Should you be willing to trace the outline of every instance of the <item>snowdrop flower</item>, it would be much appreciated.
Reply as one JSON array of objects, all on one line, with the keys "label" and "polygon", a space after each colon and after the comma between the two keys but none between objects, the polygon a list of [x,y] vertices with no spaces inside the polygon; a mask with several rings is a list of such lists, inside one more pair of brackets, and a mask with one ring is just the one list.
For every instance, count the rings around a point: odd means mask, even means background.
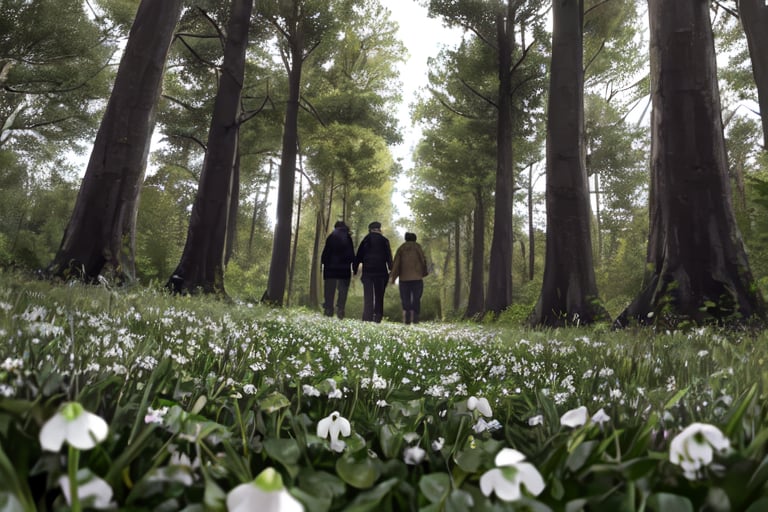
[{"label": "snowdrop flower", "polygon": [[334,411],[327,417],[319,421],[317,427],[317,436],[324,439],[329,436],[331,449],[337,452],[344,451],[345,443],[339,439],[339,433],[345,437],[351,436],[351,426],[349,421],[341,416],[338,411]]},{"label": "snowdrop flower", "polygon": [[426,451],[417,445],[405,448],[404,453],[404,462],[409,465],[417,465],[421,463],[425,457]]},{"label": "snowdrop flower", "polygon": [[604,408],[601,408],[591,417],[591,421],[602,426],[602,424],[607,422],[611,419],[604,410]]},{"label": "snowdrop flower", "polygon": [[243,386],[243,392],[248,395],[252,395],[256,394],[257,390],[256,386],[252,384],[247,384]]},{"label": "snowdrop flower", "polygon": [[700,469],[712,463],[714,451],[725,452],[730,448],[730,442],[718,428],[708,424],[700,423],[692,423],[676,436],[670,443],[670,462],[679,466],[683,469],[685,477],[691,480],[695,480]]},{"label": "snowdrop flower", "polygon": [[318,389],[310,385],[306,384],[302,386],[302,390],[304,394],[304,395],[312,397],[319,397],[321,393]]},{"label": "snowdrop flower", "polygon": [[445,443],[445,438],[443,437],[438,437],[438,438],[432,441],[432,449],[435,451],[440,451],[443,447]]},{"label": "snowdrop flower", "polygon": [[[106,481],[90,473],[90,470],[83,470],[78,472],[77,496],[83,504],[88,504],[89,508],[104,509],[112,507],[113,490]],[[68,475],[62,475],[58,481],[68,505],[72,505],[71,498],[71,487]]]},{"label": "snowdrop flower", "polygon": [[487,430],[487,431],[492,432],[501,429],[502,427],[501,423],[497,420],[494,419],[488,422],[483,418],[481,417],[473,427],[474,433],[480,433]]},{"label": "snowdrop flower", "polygon": [[544,421],[544,419],[543,415],[539,414],[528,419],[528,424],[531,428],[532,427],[540,425],[543,425]]},{"label": "snowdrop flower", "polygon": [[108,433],[108,425],[101,417],[84,410],[81,404],[74,402],[69,402],[62,407],[59,412],[49,419],[41,429],[39,436],[40,443],[43,449],[54,452],[58,452],[65,441],[73,447],[82,450],[90,450],[106,438]]},{"label": "snowdrop flower", "polygon": [[164,416],[166,415],[169,409],[167,406],[165,406],[159,409],[154,409],[148,406],[147,413],[144,418],[145,424],[162,424]]},{"label": "snowdrop flower", "polygon": [[525,457],[521,452],[510,448],[504,448],[496,455],[495,463],[497,467],[486,472],[480,478],[480,489],[486,497],[495,492],[498,498],[504,501],[514,501],[522,498],[522,484],[530,494],[537,496],[544,490],[545,484],[541,475],[533,465],[524,461]]},{"label": "snowdrop flower", "polygon": [[474,396],[470,396],[467,401],[467,408],[471,411],[476,410],[484,416],[488,417],[492,417],[492,410],[490,406],[489,401],[484,397],[479,398],[479,399]]},{"label": "snowdrop flower", "polygon": [[584,425],[587,421],[588,417],[588,412],[586,406],[582,406],[568,411],[561,417],[560,421],[562,426],[566,426],[574,428]]},{"label": "snowdrop flower", "polygon": [[277,471],[270,467],[261,472],[253,482],[244,483],[237,486],[228,493],[226,499],[227,511],[232,512],[249,512],[256,510],[263,512],[304,512],[304,506],[291,495],[284,487],[281,475]]}]

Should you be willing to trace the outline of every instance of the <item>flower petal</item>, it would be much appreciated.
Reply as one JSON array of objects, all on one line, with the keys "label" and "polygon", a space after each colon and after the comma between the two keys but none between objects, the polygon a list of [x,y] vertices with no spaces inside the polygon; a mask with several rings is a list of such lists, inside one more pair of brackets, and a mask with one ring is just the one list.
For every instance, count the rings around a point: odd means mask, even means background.
[{"label": "flower petal", "polygon": [[536,467],[529,463],[525,462],[521,462],[516,465],[518,472],[518,478],[525,486],[527,491],[534,496],[538,496],[545,488],[545,484],[542,476],[539,472]]},{"label": "flower petal", "polygon": [[517,450],[510,448],[504,448],[500,451],[499,451],[495,458],[495,463],[497,467],[509,466],[517,464],[525,459],[525,455]]},{"label": "flower petal", "polygon": [[585,424],[588,418],[588,412],[586,406],[582,406],[568,411],[561,417],[561,425],[566,426],[573,428],[581,426]]},{"label": "flower petal", "polygon": [[59,452],[61,448],[66,436],[67,421],[62,415],[57,413],[44,424],[40,431],[39,438],[41,446],[44,450],[55,452]]},{"label": "flower petal", "polygon": [[66,440],[72,446],[81,450],[90,450],[107,437],[108,427],[104,420],[98,416],[89,412],[85,411],[75,419],[67,422],[66,431]]},{"label": "flower petal", "polygon": [[317,436],[324,439],[324,438],[328,437],[329,432],[332,421],[331,415],[328,417],[324,418],[318,422],[317,429]]},{"label": "flower petal", "polygon": [[493,493],[499,479],[504,479],[501,470],[497,468],[495,468],[485,472],[481,477],[479,483],[481,491],[485,496],[489,496]]}]

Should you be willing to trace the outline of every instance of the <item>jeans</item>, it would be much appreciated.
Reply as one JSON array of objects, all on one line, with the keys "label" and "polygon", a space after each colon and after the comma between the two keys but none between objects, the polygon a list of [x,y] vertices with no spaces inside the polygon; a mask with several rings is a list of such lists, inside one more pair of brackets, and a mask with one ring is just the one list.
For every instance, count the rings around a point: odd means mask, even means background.
[{"label": "jeans", "polygon": [[329,278],[324,280],[324,302],[323,307],[325,316],[333,316],[334,311],[333,306],[335,292],[338,291],[336,306],[336,312],[339,319],[344,319],[345,308],[350,282],[350,278],[342,279]]},{"label": "jeans", "polygon": [[361,279],[363,285],[364,297],[364,304],[362,320],[367,321],[381,322],[383,315],[383,305],[385,289],[388,281],[388,275],[371,277],[365,276]]}]

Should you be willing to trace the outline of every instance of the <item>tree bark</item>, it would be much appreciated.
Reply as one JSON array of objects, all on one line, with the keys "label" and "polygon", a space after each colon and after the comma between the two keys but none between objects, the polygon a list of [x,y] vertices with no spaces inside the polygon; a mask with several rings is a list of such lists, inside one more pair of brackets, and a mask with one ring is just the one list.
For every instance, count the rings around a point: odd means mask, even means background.
[{"label": "tree bark", "polygon": [[461,237],[461,226],[459,221],[457,220],[454,226],[454,237],[453,235],[454,249],[455,270],[454,279],[453,302],[453,310],[454,314],[458,314],[461,302],[461,284],[462,282],[460,241]]},{"label": "tree bark", "polygon": [[763,149],[768,152],[768,4],[763,0],[737,0],[740,19],[746,35],[755,83],[757,87],[759,106],[761,117],[763,133]]},{"label": "tree bark", "polygon": [[239,127],[240,103],[245,67],[245,55],[248,42],[248,33],[253,0],[232,0],[220,80],[210,126],[206,152],[197,193],[191,214],[186,243],[178,265],[167,285],[176,293],[194,293],[199,292],[225,295],[224,279],[227,239],[234,235],[230,223],[232,202],[237,196],[234,186]]},{"label": "tree bark", "polygon": [[488,289],[485,309],[497,316],[511,305],[512,301],[513,201],[514,174],[512,142],[513,138],[512,127],[512,55],[514,48],[514,11],[510,0],[506,13],[501,12],[496,15],[499,84],[498,91],[497,150],[497,163],[495,193],[494,223],[490,255]]},{"label": "tree bark", "polygon": [[544,272],[541,294],[530,319],[532,325],[558,326],[590,324],[599,320],[608,320],[607,311],[599,304],[593,264],[590,223],[589,191],[585,163],[583,89],[583,0],[554,0],[553,5],[553,45],[551,63],[547,132],[546,173],[547,234]]},{"label": "tree bark", "polygon": [[135,279],[135,228],[140,189],[144,177],[166,58],[182,8],[182,0],[168,0],[161,2],[141,0],[117,74],[112,92],[94,144],[73,212],[56,255],[47,270],[50,275],[65,278],[75,277],[90,281],[95,281],[107,265],[110,274],[121,280]]},{"label": "tree bark", "polygon": [[708,0],[673,1],[649,0],[651,68],[652,126],[650,207],[650,230],[647,259],[649,269],[642,291],[616,321],[617,326],[623,326],[634,320],[642,324],[655,323],[675,327],[683,323],[739,323],[754,319],[765,319],[766,308],[753,279],[742,240],[733,212],[716,71],[715,53]]},{"label": "tree bark", "polygon": [[279,175],[276,210],[276,222],[267,288],[262,297],[263,302],[282,307],[286,288],[288,263],[290,255],[296,162],[298,150],[298,120],[301,78],[303,61],[304,41],[301,25],[297,20],[293,20],[294,31],[289,41],[290,50],[288,75],[289,91],[284,122],[281,160]]},{"label": "tree bark", "polygon": [[473,238],[469,292],[467,309],[465,313],[466,318],[478,319],[483,316],[484,310],[483,306],[484,300],[483,294],[484,284],[484,271],[485,255],[484,251],[485,243],[485,208],[482,190],[476,190],[474,194],[475,198],[475,207],[473,217]]}]

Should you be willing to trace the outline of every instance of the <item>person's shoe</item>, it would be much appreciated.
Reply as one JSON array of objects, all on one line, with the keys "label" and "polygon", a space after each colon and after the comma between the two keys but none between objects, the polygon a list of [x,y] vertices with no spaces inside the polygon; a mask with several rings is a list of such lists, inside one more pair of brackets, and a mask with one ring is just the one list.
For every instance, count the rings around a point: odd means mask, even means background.
[{"label": "person's shoe", "polygon": [[346,312],[342,309],[338,309],[340,310],[337,310],[337,316],[339,320],[344,319],[345,313]]}]

